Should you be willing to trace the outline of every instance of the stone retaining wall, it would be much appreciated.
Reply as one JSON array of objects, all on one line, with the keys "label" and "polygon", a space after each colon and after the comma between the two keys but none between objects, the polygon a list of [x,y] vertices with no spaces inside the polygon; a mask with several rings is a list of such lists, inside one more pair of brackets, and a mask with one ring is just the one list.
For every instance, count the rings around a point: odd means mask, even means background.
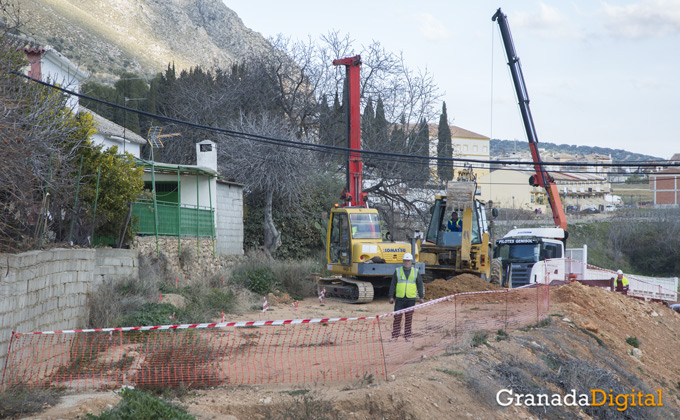
[{"label": "stone retaining wall", "polygon": [[28,332],[76,329],[84,326],[88,315],[86,295],[105,280],[139,276],[138,251],[134,250],[102,248],[94,249],[80,249],[74,248],[27,252],[19,254],[0,254],[0,367],[4,368],[4,362],[12,331],[24,333]]}]

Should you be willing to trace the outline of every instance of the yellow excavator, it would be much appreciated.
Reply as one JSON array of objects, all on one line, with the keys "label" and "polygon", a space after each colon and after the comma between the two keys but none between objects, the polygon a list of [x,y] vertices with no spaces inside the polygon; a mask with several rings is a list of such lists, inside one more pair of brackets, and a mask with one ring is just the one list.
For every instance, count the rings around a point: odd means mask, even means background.
[{"label": "yellow excavator", "polygon": [[[361,158],[359,96],[359,71],[361,64],[360,55],[348,58],[334,60],[333,65],[346,65],[347,77],[346,101],[349,105],[348,120],[348,133],[349,153],[347,185],[342,195],[342,203],[331,210],[327,230],[326,247],[327,269],[334,276],[319,279],[318,286],[319,290],[325,289],[325,297],[351,303],[372,302],[376,288],[388,289],[393,273],[403,262],[404,253],[412,253],[416,262],[418,257],[415,243],[384,241],[380,223],[378,211],[367,206],[367,194],[363,192],[362,177],[363,166]],[[414,263],[417,269],[424,275],[424,263]]]},{"label": "yellow excavator", "polygon": [[472,273],[489,282],[491,266],[490,256],[491,248],[486,212],[486,203],[475,198],[477,188],[476,177],[471,168],[466,167],[456,171],[456,179],[448,182],[446,196],[435,196],[435,204],[430,208],[431,218],[424,240],[420,245],[418,261],[424,263],[426,272],[424,281],[430,281],[436,278],[444,278],[463,273]]},{"label": "yellow excavator", "polygon": [[[397,268],[403,264],[403,256],[407,253],[415,254],[413,260],[418,261],[417,247],[411,242],[383,241],[377,209],[357,207],[337,207],[331,211],[327,234],[327,270],[336,276],[319,279],[319,288],[326,288],[324,296],[350,303],[363,303],[373,301],[375,289],[388,289],[393,274]],[[415,263],[416,267],[424,275],[424,263]]]}]

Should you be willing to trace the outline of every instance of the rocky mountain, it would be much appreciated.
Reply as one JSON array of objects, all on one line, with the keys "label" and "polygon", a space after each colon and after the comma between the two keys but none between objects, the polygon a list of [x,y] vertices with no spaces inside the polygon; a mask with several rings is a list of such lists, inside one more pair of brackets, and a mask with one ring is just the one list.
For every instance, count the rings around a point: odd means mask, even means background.
[{"label": "rocky mountain", "polygon": [[14,0],[19,6],[23,23],[21,29],[25,35],[43,45],[51,45],[90,74],[98,82],[110,81],[126,71],[148,76],[164,70],[172,62],[178,70],[198,65],[205,67],[217,66],[225,68],[235,61],[254,54],[266,53],[272,50],[272,46],[262,35],[247,28],[235,12],[226,7],[222,0]]}]

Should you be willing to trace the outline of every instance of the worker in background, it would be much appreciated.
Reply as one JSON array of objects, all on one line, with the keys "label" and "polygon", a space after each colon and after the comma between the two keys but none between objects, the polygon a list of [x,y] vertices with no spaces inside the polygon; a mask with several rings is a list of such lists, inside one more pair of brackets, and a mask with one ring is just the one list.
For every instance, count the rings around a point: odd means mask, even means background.
[{"label": "worker in background", "polygon": [[457,212],[455,211],[451,213],[451,217],[448,222],[447,225],[447,231],[452,232],[461,232],[462,230],[462,221],[459,217]]},{"label": "worker in background", "polygon": [[627,278],[623,276],[623,274],[622,270],[617,270],[617,278],[615,278],[614,282],[615,290],[625,295],[627,295],[629,288],[629,282]]},{"label": "worker in background", "polygon": [[[403,257],[403,266],[396,269],[390,285],[389,295],[390,303],[395,303],[394,312],[415,306],[417,298],[422,304],[424,301],[424,288],[422,279],[417,268],[413,266],[413,256],[409,253],[405,253]],[[412,310],[405,313],[404,332],[404,337],[406,341],[411,341],[413,312]],[[392,336],[392,340],[396,340],[400,336],[402,314],[397,314],[394,318]]]}]

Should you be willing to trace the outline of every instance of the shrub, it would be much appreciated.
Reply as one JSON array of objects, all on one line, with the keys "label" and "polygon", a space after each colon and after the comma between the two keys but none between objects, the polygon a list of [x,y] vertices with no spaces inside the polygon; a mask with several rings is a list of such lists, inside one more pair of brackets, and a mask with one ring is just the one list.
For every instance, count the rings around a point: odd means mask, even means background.
[{"label": "shrub", "polygon": [[497,332],[496,339],[497,343],[499,341],[506,340],[510,337],[509,336],[507,332],[505,330],[499,329]]},{"label": "shrub", "polygon": [[270,407],[264,410],[265,418],[277,420],[323,420],[340,419],[344,418],[343,413],[334,408],[332,402],[320,400],[314,395],[310,393],[302,393],[304,394],[291,395],[292,399],[291,401],[275,406]]},{"label": "shrub", "polygon": [[187,300],[187,305],[181,312],[182,322],[196,323],[201,322],[206,322],[211,319],[219,317],[222,312],[227,313],[232,312],[236,302],[236,297],[232,291],[219,288],[199,286],[197,285],[181,289],[180,292]]},{"label": "shrub", "polygon": [[639,340],[635,337],[628,337],[625,342],[635,348],[639,348]]},{"label": "shrub", "polygon": [[306,297],[316,296],[317,290],[316,280],[311,274],[320,272],[321,268],[317,260],[309,259],[298,261],[277,261],[272,268],[273,276],[281,287],[293,297],[299,299]]},{"label": "shrub", "polygon": [[471,338],[471,347],[478,347],[482,345],[488,345],[487,338],[488,340],[488,334],[485,332],[474,332]]},{"label": "shrub", "polygon": [[138,311],[120,318],[116,323],[116,327],[152,326],[153,325],[164,325],[180,323],[184,313],[173,305],[168,303],[148,302],[140,307]]},{"label": "shrub", "polygon": [[175,420],[195,420],[195,417],[190,415],[185,411],[166,401],[137,389],[127,388],[120,392],[122,399],[117,406],[109,410],[102,412],[98,417],[88,413],[86,419],[113,420],[127,419],[146,420],[162,419]]},{"label": "shrub", "polygon": [[55,405],[61,397],[61,393],[57,390],[52,388],[46,389],[29,390],[23,386],[17,386],[0,393],[0,418],[15,418],[19,416],[23,417],[40,411],[47,405]]},{"label": "shrub", "polygon": [[157,297],[158,290],[153,281],[147,277],[141,277],[138,279],[130,277],[119,281],[112,281],[104,282],[96,291],[88,295],[88,305],[89,309],[88,328],[104,328],[113,326],[118,319],[132,314],[139,310],[142,305],[153,297]]}]

